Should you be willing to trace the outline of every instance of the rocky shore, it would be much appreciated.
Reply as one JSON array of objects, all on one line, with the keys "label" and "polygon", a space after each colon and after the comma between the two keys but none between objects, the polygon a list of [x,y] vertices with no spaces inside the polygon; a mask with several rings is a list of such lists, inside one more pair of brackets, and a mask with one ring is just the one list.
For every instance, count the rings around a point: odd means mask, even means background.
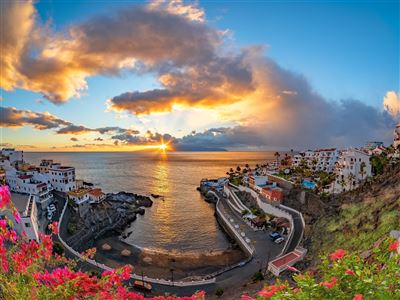
[{"label": "rocky shore", "polygon": [[74,249],[81,251],[93,244],[95,240],[106,234],[120,235],[129,224],[136,220],[137,213],[143,215],[146,207],[151,207],[153,203],[150,197],[126,192],[121,192],[117,193],[111,193],[107,194],[106,199],[100,203],[93,203],[84,218],[80,218],[73,206],[69,206],[69,220],[66,232],[66,241]]}]

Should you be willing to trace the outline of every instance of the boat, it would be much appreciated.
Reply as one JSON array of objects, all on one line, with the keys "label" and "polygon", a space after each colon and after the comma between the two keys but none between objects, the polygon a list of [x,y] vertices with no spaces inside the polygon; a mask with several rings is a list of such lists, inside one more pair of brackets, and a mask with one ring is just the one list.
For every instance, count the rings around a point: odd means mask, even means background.
[{"label": "boat", "polygon": [[134,286],[135,288],[144,290],[151,291],[152,289],[151,283],[150,285],[149,283],[142,281],[144,280],[138,280],[134,281]]}]

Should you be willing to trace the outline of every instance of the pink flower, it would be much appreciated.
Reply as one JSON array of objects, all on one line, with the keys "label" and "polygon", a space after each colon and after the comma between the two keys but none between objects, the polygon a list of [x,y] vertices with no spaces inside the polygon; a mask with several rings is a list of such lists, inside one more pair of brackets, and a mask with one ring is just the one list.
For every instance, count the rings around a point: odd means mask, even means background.
[{"label": "pink flower", "polygon": [[7,221],[2,219],[0,221],[0,228],[4,230],[6,230]]},{"label": "pink flower", "polygon": [[342,249],[337,249],[336,251],[330,254],[330,258],[333,260],[338,260],[344,257],[346,253],[346,251]]},{"label": "pink flower", "polygon": [[0,209],[7,207],[10,202],[11,198],[10,192],[8,186],[3,185],[5,186],[0,186]]},{"label": "pink flower", "polygon": [[348,275],[352,275],[352,276],[356,275],[353,270],[349,269],[348,269],[344,272]]},{"label": "pink flower", "polygon": [[50,224],[49,223],[48,228],[51,230],[53,234],[58,235],[59,233],[58,226],[58,222],[54,222]]},{"label": "pink flower", "polygon": [[353,299],[354,300],[362,300],[363,299],[363,295],[361,294],[356,294]]},{"label": "pink flower", "polygon": [[330,281],[325,281],[321,283],[321,285],[329,289],[333,288],[336,284],[337,283],[337,279],[336,277],[332,277]]},{"label": "pink flower", "polygon": [[255,299],[247,295],[242,295],[241,300],[255,300]]},{"label": "pink flower", "polygon": [[285,285],[275,286],[277,285],[272,285],[265,288],[258,293],[259,296],[262,296],[268,298],[272,297],[275,293],[281,290],[286,288],[286,286]]},{"label": "pink flower", "polygon": [[18,224],[21,222],[21,217],[18,211],[16,210],[14,210],[13,213],[13,215],[15,219]]},{"label": "pink flower", "polygon": [[400,241],[394,241],[396,242],[392,242],[389,246],[389,251],[396,251],[400,245]]}]

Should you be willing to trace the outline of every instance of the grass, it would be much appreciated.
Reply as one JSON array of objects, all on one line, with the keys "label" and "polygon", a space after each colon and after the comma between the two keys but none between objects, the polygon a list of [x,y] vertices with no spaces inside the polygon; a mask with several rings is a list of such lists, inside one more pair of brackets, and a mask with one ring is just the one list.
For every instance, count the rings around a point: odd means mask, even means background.
[{"label": "grass", "polygon": [[375,201],[367,201],[343,205],[341,211],[338,216],[324,218],[316,224],[315,238],[313,238],[312,249],[318,253],[328,253],[333,249],[342,248],[354,251],[360,251],[371,248],[375,242],[382,237],[386,237],[391,230],[400,230],[400,197],[389,199],[384,194],[382,198],[372,199]]}]

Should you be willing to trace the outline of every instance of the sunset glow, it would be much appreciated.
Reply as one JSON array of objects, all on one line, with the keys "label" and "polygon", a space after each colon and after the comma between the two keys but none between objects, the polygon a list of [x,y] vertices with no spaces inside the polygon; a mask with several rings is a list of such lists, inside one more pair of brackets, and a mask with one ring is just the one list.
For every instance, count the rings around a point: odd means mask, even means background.
[{"label": "sunset glow", "polygon": [[[310,8],[306,4],[296,3],[297,15],[287,15],[287,2],[247,4],[225,2],[179,1],[122,2],[102,1],[87,7],[79,2],[70,4],[41,1],[2,1],[0,9],[4,12],[1,19],[2,36],[1,51],[0,109],[3,147],[14,147],[28,151],[53,151],[58,152],[167,150],[188,151],[291,149],[315,146],[350,146],[379,138],[397,122],[400,114],[400,98],[398,87],[398,29],[395,3],[354,4],[332,2]],[[351,45],[343,58],[335,57],[343,45]],[[324,26],[314,26],[321,21],[315,16],[324,16]],[[309,35],[308,28],[318,28],[318,32]],[[239,16],[247,20],[244,24],[236,22]],[[381,138],[387,143],[391,137],[387,134]],[[350,28],[345,25],[355,21],[356,25]],[[383,14],[376,17],[378,10]]]}]

